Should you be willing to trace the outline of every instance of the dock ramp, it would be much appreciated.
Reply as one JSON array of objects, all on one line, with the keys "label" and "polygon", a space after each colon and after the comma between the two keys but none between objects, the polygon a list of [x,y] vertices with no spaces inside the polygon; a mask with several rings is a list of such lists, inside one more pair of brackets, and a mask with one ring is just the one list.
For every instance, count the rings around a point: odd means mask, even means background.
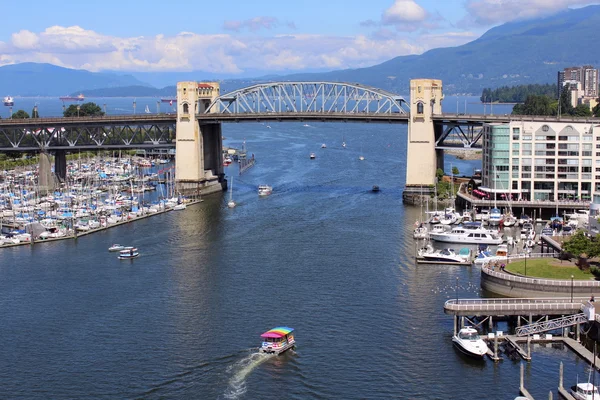
[{"label": "dock ramp", "polygon": [[516,336],[524,336],[536,334],[549,331],[556,330],[575,325],[579,323],[584,323],[589,321],[588,316],[584,313],[580,313],[559,318],[526,325],[517,328],[516,332]]}]

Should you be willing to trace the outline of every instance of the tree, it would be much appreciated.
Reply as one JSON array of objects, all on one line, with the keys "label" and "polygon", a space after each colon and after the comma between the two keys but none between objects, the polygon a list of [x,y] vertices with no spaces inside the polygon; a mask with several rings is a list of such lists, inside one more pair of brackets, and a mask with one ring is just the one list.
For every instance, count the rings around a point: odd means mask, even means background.
[{"label": "tree", "polygon": [[559,110],[561,115],[572,114],[574,108],[571,102],[571,93],[570,84],[566,84],[562,89],[559,101]]},{"label": "tree", "polygon": [[458,168],[455,166],[453,166],[452,169],[452,175],[456,176],[460,174],[458,173],[460,173]]},{"label": "tree", "polygon": [[575,234],[571,236],[569,240],[563,243],[562,248],[565,251],[578,258],[577,264],[580,269],[585,270],[589,268],[588,257],[596,256],[597,246],[593,246],[591,241],[582,230],[578,230]]},{"label": "tree", "polygon": [[523,104],[516,104],[513,108],[512,115],[555,115],[555,109],[553,106],[553,101],[550,97],[543,95],[529,95]]},{"label": "tree", "polygon": [[15,119],[26,119],[30,118],[29,114],[23,110],[19,110],[14,113],[13,112],[12,118]]},{"label": "tree", "polygon": [[37,110],[37,107],[34,106],[33,110],[32,108],[31,118],[39,118],[39,114]]},{"label": "tree", "polygon": [[88,102],[83,104],[79,106],[72,103],[63,113],[64,117],[93,116],[103,116],[104,114],[100,106],[92,102]]},{"label": "tree", "polygon": [[444,171],[440,168],[439,167],[436,171],[436,177],[438,181],[441,181],[444,175]]},{"label": "tree", "polygon": [[573,108],[571,114],[572,115],[576,117],[585,117],[592,116],[592,112],[587,104],[580,104],[576,106],[578,107]]}]

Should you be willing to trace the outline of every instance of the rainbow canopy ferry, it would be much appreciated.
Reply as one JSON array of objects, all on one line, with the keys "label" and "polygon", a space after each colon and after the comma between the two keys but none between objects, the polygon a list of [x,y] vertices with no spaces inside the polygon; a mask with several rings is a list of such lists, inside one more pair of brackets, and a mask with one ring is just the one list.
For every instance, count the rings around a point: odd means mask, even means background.
[{"label": "rainbow canopy ferry", "polygon": [[276,327],[262,334],[263,341],[260,350],[261,352],[278,355],[295,346],[295,341],[293,332],[294,328],[284,327]]}]

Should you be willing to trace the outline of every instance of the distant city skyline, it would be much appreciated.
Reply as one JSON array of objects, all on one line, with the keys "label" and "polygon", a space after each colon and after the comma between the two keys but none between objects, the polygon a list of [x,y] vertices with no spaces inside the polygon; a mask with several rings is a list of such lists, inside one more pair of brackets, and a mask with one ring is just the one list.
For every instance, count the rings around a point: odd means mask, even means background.
[{"label": "distant city skyline", "polygon": [[3,23],[0,27],[0,66],[23,62],[45,62],[61,66],[96,71],[148,72],[189,71],[195,70],[224,75],[242,75],[249,72],[280,73],[367,67],[401,55],[420,54],[432,48],[461,45],[477,38],[491,27],[511,21],[549,15],[563,10],[597,4],[593,1],[569,0],[394,0],[373,0],[366,2],[343,0],[288,2],[269,0],[231,1],[227,5],[186,0],[175,3],[149,0],[144,2],[107,0],[98,3],[65,0],[58,2],[35,2],[26,8],[12,1],[3,5]]}]

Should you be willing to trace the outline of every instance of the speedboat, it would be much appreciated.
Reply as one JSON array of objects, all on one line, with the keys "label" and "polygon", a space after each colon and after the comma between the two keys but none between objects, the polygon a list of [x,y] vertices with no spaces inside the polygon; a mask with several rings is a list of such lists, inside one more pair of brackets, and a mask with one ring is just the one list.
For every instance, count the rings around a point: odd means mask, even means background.
[{"label": "speedboat", "polygon": [[471,263],[471,250],[466,248],[461,249],[458,254],[454,249],[449,248],[434,250],[430,243],[424,248],[420,249],[418,252],[417,263],[447,264],[470,265]]},{"label": "speedboat", "polygon": [[473,265],[474,264],[478,266],[482,266],[489,263],[491,261],[493,261],[497,258],[488,250],[480,250],[477,256],[473,261]]},{"label": "speedboat", "polygon": [[430,239],[441,242],[460,243],[483,244],[490,244],[497,245],[502,243],[503,239],[497,232],[482,228],[470,229],[466,229],[460,226],[453,229],[449,232],[442,232],[440,233],[432,231],[430,234]]},{"label": "speedboat", "polygon": [[522,214],[519,219],[518,222],[518,223],[520,226],[524,226],[525,223],[531,223],[533,222],[531,217],[525,214]]},{"label": "speedboat", "polygon": [[478,333],[474,328],[470,327],[464,327],[457,333],[459,334],[453,336],[452,340],[456,347],[462,352],[472,357],[481,358],[488,353],[488,346],[480,337]]},{"label": "speedboat", "polygon": [[518,221],[511,212],[507,213],[506,213],[503,218],[503,226],[506,227],[510,227],[515,225]]},{"label": "speedboat", "polygon": [[118,251],[134,249],[133,248],[132,246],[125,246],[118,244],[113,244],[112,246],[108,248],[109,253],[110,252],[114,252]]},{"label": "speedboat", "polygon": [[314,153],[310,153],[310,159],[315,159],[316,158],[316,154],[313,152]]},{"label": "speedboat", "polygon": [[578,400],[591,400],[600,398],[600,393],[598,392],[598,388],[591,383],[579,383],[576,385],[571,387],[571,393],[574,398]]},{"label": "speedboat", "polygon": [[173,210],[185,210],[186,208],[186,204],[184,203],[180,203],[182,204],[178,204],[173,207]]},{"label": "speedboat", "polygon": [[380,187],[377,185],[373,185],[372,190],[372,192],[378,192],[380,191]]},{"label": "speedboat", "polygon": [[122,260],[127,259],[131,259],[135,258],[139,256],[139,253],[137,248],[133,248],[125,250],[120,250],[118,258]]},{"label": "speedboat", "polygon": [[258,188],[258,195],[261,196],[269,196],[271,193],[272,195],[272,187],[267,185],[259,185]]},{"label": "speedboat", "polygon": [[260,352],[279,355],[289,349],[294,347],[295,343],[294,334],[294,328],[283,327],[276,327],[262,334],[263,341],[260,348]]},{"label": "speedboat", "polygon": [[535,230],[533,224],[530,222],[524,222],[520,232],[521,239],[527,240],[528,239],[535,239]]},{"label": "speedboat", "polygon": [[321,148],[326,148],[327,147],[325,143],[324,142],[321,146]]}]

